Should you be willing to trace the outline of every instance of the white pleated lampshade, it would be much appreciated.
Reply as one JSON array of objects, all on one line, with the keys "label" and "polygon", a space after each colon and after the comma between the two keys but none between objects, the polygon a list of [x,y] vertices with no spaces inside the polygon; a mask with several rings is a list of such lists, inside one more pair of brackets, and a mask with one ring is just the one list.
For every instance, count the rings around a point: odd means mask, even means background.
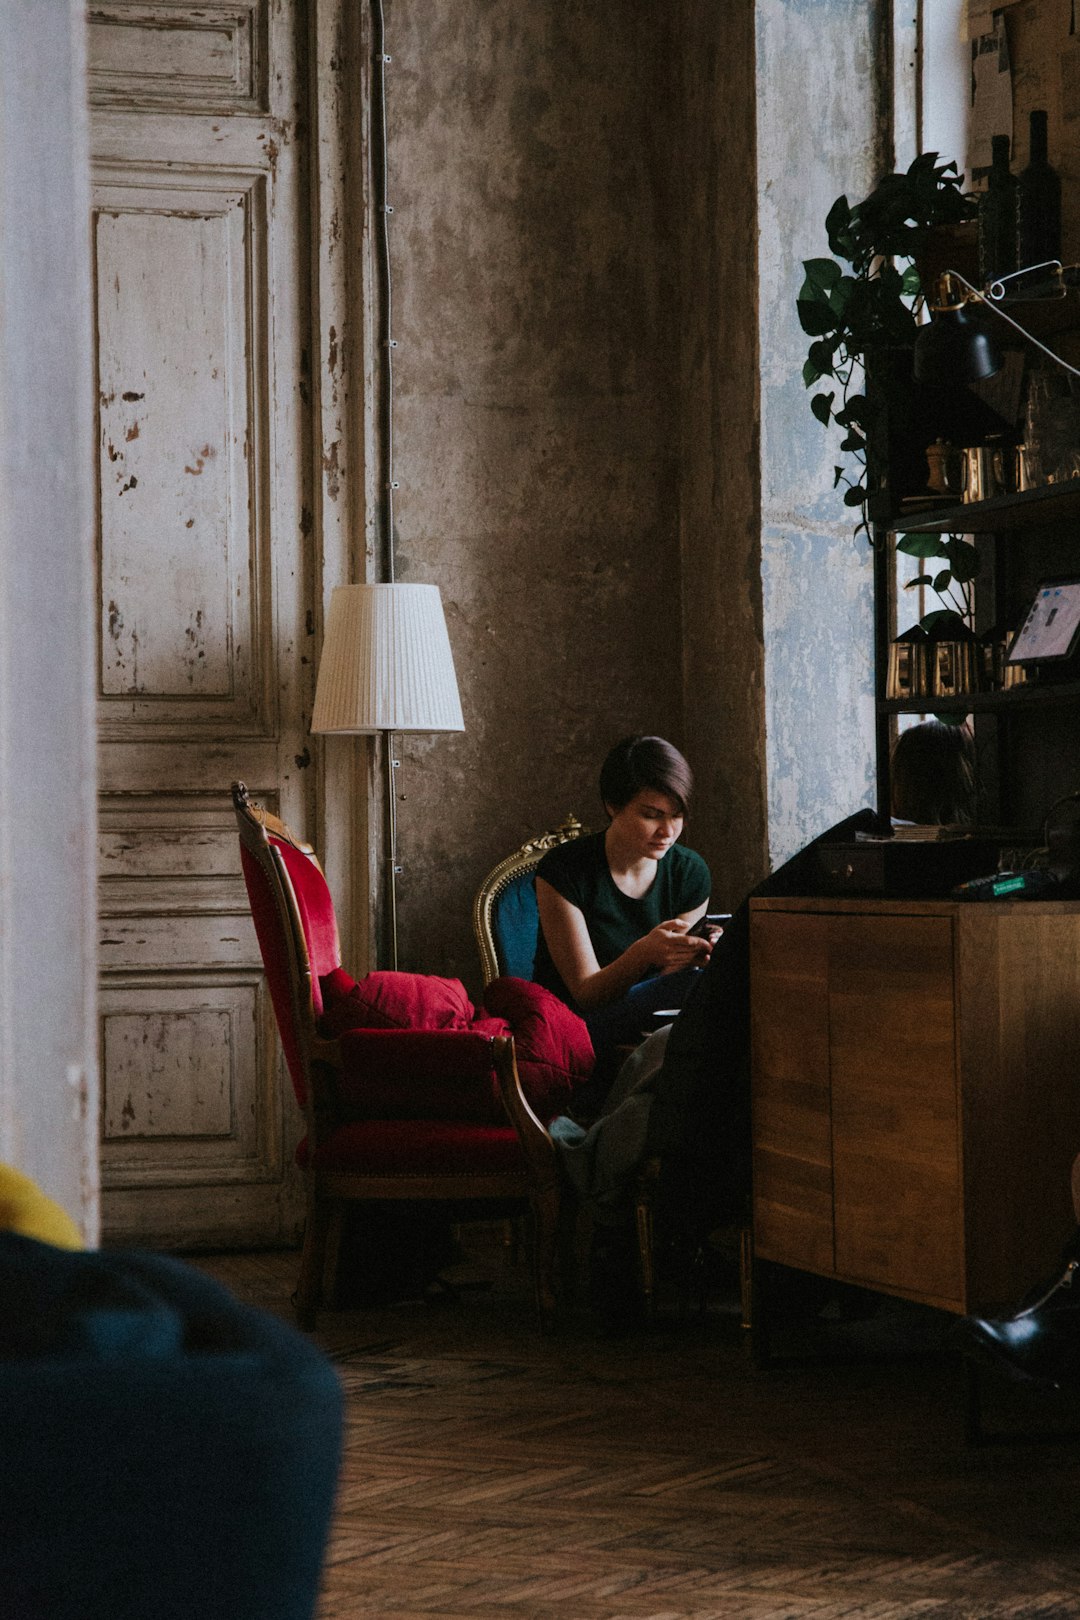
[{"label": "white pleated lampshade", "polygon": [[314,733],[443,732],[465,730],[452,655],[438,587],[425,583],[340,585],[332,592],[310,730]]}]

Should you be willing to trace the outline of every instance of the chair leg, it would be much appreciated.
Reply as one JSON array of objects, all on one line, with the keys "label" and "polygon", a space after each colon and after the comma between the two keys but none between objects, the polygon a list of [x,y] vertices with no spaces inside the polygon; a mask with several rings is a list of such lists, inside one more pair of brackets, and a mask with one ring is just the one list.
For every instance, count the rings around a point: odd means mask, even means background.
[{"label": "chair leg", "polygon": [[576,1192],[567,1181],[561,1181],[558,1192],[558,1211],[555,1244],[555,1280],[557,1297],[564,1309],[577,1299],[579,1286],[577,1243],[580,1206]]},{"label": "chair leg", "polygon": [[642,1297],[645,1319],[648,1324],[654,1320],[654,1298],[655,1288],[654,1265],[654,1230],[651,1185],[647,1192],[639,1193],[635,1208],[635,1220],[641,1279]]},{"label": "chair leg", "polygon": [[324,1258],[322,1268],[322,1297],[330,1305],[337,1306],[339,1291],[341,1254],[345,1225],[346,1203],[338,1199],[330,1206],[324,1248]]},{"label": "chair leg", "polygon": [[558,1310],[554,1282],[557,1240],[559,1231],[559,1195],[557,1186],[553,1184],[534,1193],[531,1199],[533,1222],[533,1257],[534,1287],[538,1319],[541,1332],[548,1331]]},{"label": "chair leg", "polygon": [[752,1227],[747,1224],[740,1227],[738,1232],[739,1244],[739,1279],[741,1314],[740,1328],[750,1333],[754,1326],[754,1260]]},{"label": "chair leg", "polygon": [[304,1331],[314,1331],[317,1309],[321,1302],[325,1267],[325,1251],[332,1211],[326,1203],[309,1190],[299,1279],[293,1300],[298,1326]]}]

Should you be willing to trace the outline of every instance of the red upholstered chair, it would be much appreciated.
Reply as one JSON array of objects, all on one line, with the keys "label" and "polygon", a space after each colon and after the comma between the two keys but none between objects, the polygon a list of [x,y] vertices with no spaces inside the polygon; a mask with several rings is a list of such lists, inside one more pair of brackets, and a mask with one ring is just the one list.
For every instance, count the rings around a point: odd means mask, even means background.
[{"label": "red upholstered chair", "polygon": [[[344,1209],[351,1200],[522,1200],[532,1209],[536,1298],[542,1327],[554,1312],[553,1270],[558,1207],[556,1162],[552,1141],[523,1093],[512,1038],[471,1029],[340,1028],[342,983],[353,984],[343,972],[333,902],[315,852],[251,800],[243,783],[232,784],[243,870],[285,1057],[308,1130],[296,1151],[307,1189],[307,1219],[295,1305],[300,1326],[311,1329],[325,1286],[336,1269]],[[323,1006],[328,994],[338,995],[335,1020]]]}]

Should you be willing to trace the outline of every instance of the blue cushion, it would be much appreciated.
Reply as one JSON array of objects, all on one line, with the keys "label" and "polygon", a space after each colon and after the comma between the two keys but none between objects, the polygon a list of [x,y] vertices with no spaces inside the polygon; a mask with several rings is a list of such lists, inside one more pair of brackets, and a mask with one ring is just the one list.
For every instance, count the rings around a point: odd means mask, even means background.
[{"label": "blue cushion", "polygon": [[539,916],[535,892],[534,873],[529,871],[512,880],[500,893],[492,908],[492,929],[501,976],[532,980],[539,929]]}]

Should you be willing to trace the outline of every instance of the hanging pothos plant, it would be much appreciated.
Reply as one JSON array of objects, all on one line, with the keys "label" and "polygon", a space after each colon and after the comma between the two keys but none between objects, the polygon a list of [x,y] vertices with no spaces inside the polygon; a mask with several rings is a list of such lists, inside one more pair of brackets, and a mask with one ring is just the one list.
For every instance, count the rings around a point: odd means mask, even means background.
[{"label": "hanging pothos plant", "polygon": [[[834,467],[834,487],[845,486],[843,500],[857,515],[855,534],[872,538],[866,506],[880,478],[874,465],[894,391],[902,386],[888,361],[888,352],[912,348],[923,293],[915,262],[932,228],[957,224],[974,217],[977,204],[962,192],[962,179],[953,162],[939,162],[937,153],[922,153],[905,172],[886,175],[865,200],[852,206],[844,195],[834,201],[825,222],[832,257],[804,260],[805,279],[796,303],[800,324],[811,341],[802,372],[807,388],[826,383],[810,400],[813,416],[826,427],[834,423],[843,431],[839,449],[850,460]],[[910,585],[929,585],[936,591],[943,606],[922,620],[928,628],[943,616],[968,615],[971,585],[978,565],[974,547],[958,536],[911,535],[900,538],[899,549],[945,566],[919,575]],[[872,379],[870,389],[862,390],[867,367]]]}]

